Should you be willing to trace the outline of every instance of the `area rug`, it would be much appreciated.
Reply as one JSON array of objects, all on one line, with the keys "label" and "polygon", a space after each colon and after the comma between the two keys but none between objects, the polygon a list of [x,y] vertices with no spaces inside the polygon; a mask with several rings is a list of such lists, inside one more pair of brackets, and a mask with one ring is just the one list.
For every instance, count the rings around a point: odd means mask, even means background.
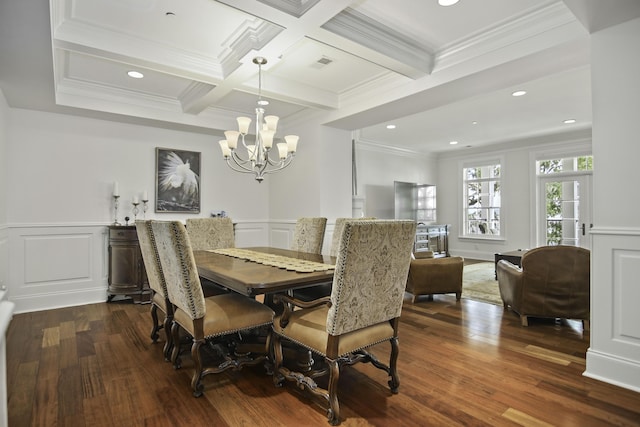
[{"label": "area rug", "polygon": [[463,271],[463,283],[462,298],[474,300],[499,305],[503,304],[500,296],[497,279],[495,281],[495,264],[491,262],[481,262],[476,264],[465,265]]}]

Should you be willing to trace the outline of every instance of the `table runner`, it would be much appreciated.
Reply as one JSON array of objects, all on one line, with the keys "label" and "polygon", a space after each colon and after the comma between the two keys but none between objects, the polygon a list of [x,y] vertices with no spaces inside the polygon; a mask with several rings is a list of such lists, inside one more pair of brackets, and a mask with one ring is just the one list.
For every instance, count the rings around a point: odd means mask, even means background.
[{"label": "table runner", "polygon": [[302,272],[308,272],[325,271],[335,269],[334,265],[283,256],[239,248],[225,248],[221,249],[209,250],[210,252],[242,259],[291,271]]}]

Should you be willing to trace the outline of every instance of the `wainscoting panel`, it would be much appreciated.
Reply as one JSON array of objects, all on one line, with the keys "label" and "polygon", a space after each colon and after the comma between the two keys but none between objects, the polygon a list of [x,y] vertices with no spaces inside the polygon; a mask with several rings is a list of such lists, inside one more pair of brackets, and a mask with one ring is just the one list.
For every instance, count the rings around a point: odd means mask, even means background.
[{"label": "wainscoting panel", "polygon": [[3,226],[0,229],[0,293],[3,293],[2,289],[5,289],[8,285],[8,270],[9,252],[8,229]]},{"label": "wainscoting panel", "polygon": [[235,243],[236,247],[250,247],[269,246],[268,231],[268,227],[266,222],[238,222],[235,226]]},{"label": "wainscoting panel", "polygon": [[269,238],[270,246],[278,248],[286,249],[290,249],[295,227],[295,221],[293,222],[274,222],[270,223],[269,228]]},{"label": "wainscoting panel", "polygon": [[82,235],[51,235],[25,236],[24,241],[25,257],[25,269],[24,274],[26,286],[46,282],[65,280],[69,281],[90,279],[92,252],[92,233]]},{"label": "wainscoting panel", "polygon": [[594,378],[634,390],[640,391],[640,314],[638,314],[638,303],[640,299],[640,229],[615,229],[593,228],[591,232],[592,254],[591,299],[591,328],[590,347],[587,352],[585,376]]},{"label": "wainscoting panel", "polygon": [[[640,279],[640,250],[613,250],[613,262],[614,266],[613,275],[613,311],[614,315],[613,320],[613,338],[618,342],[636,345],[640,345],[640,310],[637,308],[640,301],[640,286],[638,286]],[[627,285],[636,283],[633,287]]]},{"label": "wainscoting panel", "polygon": [[9,227],[9,259],[8,286],[9,299],[16,304],[15,313],[26,312],[106,301],[107,277],[107,228],[103,225],[36,225],[32,226]]}]

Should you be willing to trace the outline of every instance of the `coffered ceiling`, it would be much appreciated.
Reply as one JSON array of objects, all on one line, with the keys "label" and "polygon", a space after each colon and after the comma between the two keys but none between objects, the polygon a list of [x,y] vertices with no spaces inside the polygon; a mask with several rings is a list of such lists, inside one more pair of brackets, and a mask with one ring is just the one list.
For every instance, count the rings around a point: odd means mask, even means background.
[{"label": "coffered ceiling", "polygon": [[[214,133],[235,127],[236,115],[253,115],[258,89],[258,67],[251,60],[260,55],[269,61],[263,68],[262,93],[270,102],[267,112],[281,116],[282,125],[315,116],[328,125],[355,131],[361,141],[419,152],[437,152],[571,130],[590,129],[591,118],[588,31],[564,0],[462,0],[454,6],[440,7],[435,0],[55,0],[3,2],[0,11],[0,85],[10,106],[96,116]],[[131,69],[144,73],[143,80],[126,76]],[[527,90],[527,95],[514,99],[510,93],[517,89]],[[571,118],[576,120],[571,129],[561,121]],[[392,132],[385,127],[390,122],[397,126]],[[457,146],[448,145],[451,140],[460,141]]]}]

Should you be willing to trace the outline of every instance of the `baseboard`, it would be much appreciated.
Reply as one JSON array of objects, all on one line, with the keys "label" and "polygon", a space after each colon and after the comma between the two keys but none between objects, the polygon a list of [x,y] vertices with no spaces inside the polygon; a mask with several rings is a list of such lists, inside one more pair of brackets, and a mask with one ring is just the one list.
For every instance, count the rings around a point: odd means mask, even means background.
[{"label": "baseboard", "polygon": [[14,314],[76,306],[89,304],[107,302],[107,297],[106,290],[103,286],[98,288],[88,289],[80,291],[76,291],[64,293],[51,293],[35,295],[12,297],[11,300],[15,305]]},{"label": "baseboard", "polygon": [[626,359],[622,359],[613,355],[600,352],[589,349],[586,355],[586,369],[583,375],[587,377],[628,389],[636,392],[640,392],[640,365],[637,361]]}]

